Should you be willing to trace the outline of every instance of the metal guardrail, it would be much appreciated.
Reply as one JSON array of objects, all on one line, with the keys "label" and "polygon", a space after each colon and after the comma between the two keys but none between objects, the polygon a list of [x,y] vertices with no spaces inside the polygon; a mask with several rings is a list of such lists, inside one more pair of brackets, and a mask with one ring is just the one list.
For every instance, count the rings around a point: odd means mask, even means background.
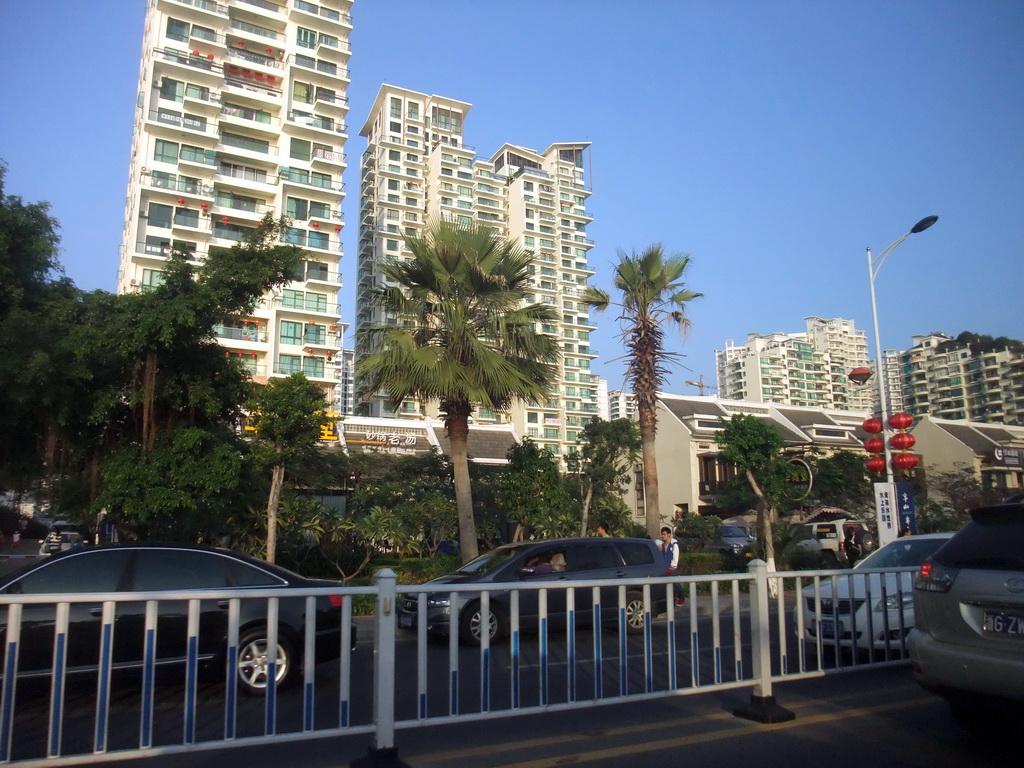
[{"label": "metal guardrail", "polygon": [[[0,690],[0,763],[36,766],[92,761],[343,734],[372,734],[372,753],[394,754],[396,730],[466,720],[478,720],[727,689],[752,688],[751,706],[739,714],[769,722],[787,718],[774,703],[773,685],[781,681],[905,662],[903,611],[875,610],[878,606],[905,606],[915,568],[886,571],[848,570],[768,572],[766,564],[755,560],[746,572],[705,576],[541,582],[495,585],[482,591],[479,584],[397,586],[395,574],[385,568],[370,587],[238,590],[72,595],[57,603],[44,596],[6,595],[0,601],[6,632]],[[305,658],[315,659],[312,605],[317,595],[343,595],[339,661],[306,663],[296,690],[281,690],[271,681],[262,700],[238,696],[236,674],[241,600],[266,600],[269,619],[268,647],[276,646],[278,601],[288,598],[306,599]],[[488,638],[471,647],[459,644],[458,615],[453,618],[445,644],[430,642],[425,621],[429,594],[446,594],[453,605],[467,593],[480,600],[481,624],[487,627],[493,599],[507,600],[509,641],[492,644]],[[19,676],[18,660],[24,609],[41,603],[53,607],[53,661],[46,691],[34,679]],[[102,641],[92,676],[67,675],[69,620],[73,606],[86,602],[100,619]],[[203,600],[227,604],[226,676],[208,682],[196,653]],[[161,604],[174,600],[187,603],[185,642],[178,667],[161,674],[158,654]],[[134,640],[145,647],[145,662],[137,677],[117,670],[115,643]],[[349,651],[353,596],[373,595],[376,614],[360,619],[359,648]],[[865,659],[849,650],[839,628],[882,639],[882,647]],[[626,632],[626,593],[643,594],[643,627],[637,635]],[[143,619],[134,638],[115,626],[120,605],[142,606]],[[866,627],[836,598],[844,589],[852,596],[859,588],[868,606]],[[537,632],[523,632],[521,597],[535,592],[539,608]],[[415,602],[418,622],[414,633],[398,629],[396,608],[402,600]],[[603,629],[585,628],[586,618],[600,620],[602,608],[609,611]],[[831,620],[832,638],[806,631]],[[664,619],[653,615],[652,606],[663,601],[669,607]],[[676,587],[687,593],[686,606],[674,608]],[[555,600],[566,602],[564,614],[548,610]],[[275,680],[272,658],[267,678]]]}]

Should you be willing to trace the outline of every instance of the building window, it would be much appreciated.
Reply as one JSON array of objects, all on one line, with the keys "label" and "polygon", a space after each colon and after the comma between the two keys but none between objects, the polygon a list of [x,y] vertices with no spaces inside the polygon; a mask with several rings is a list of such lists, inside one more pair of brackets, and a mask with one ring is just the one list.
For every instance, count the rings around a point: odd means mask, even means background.
[{"label": "building window", "polygon": [[173,215],[173,210],[171,206],[152,202],[150,202],[148,208],[148,223],[150,227],[170,228]]},{"label": "building window", "polygon": [[300,345],[302,342],[302,324],[297,322],[289,321],[281,321],[280,328],[280,340],[282,344]]},{"label": "building window", "polygon": [[189,38],[189,31],[190,27],[189,23],[172,18],[169,18],[167,23],[166,32],[166,37],[173,40],[187,43]]},{"label": "building window", "polygon": [[178,158],[179,144],[158,139],[155,143],[154,158],[155,161],[170,163],[175,164]]},{"label": "building window", "polygon": [[297,27],[296,42],[299,47],[314,49],[317,44],[317,32],[305,28]]}]

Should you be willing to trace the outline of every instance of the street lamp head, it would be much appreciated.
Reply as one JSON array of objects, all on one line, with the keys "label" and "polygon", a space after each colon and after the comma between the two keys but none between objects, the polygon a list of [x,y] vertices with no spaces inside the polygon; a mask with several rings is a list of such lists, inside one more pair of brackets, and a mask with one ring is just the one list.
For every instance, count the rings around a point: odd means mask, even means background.
[{"label": "street lamp head", "polygon": [[915,224],[913,228],[910,231],[911,234],[919,233],[927,229],[931,226],[938,220],[938,216],[933,215],[924,218]]}]

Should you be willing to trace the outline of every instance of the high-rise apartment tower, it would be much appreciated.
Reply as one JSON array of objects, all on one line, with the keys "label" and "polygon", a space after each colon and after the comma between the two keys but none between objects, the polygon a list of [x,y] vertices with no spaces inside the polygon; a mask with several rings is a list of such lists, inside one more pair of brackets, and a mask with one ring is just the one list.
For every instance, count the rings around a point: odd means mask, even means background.
[{"label": "high-rise apartment tower", "polygon": [[[557,386],[547,403],[517,403],[507,415],[478,410],[473,419],[485,423],[510,419],[521,435],[532,438],[554,454],[563,455],[574,447],[578,431],[598,413],[597,387],[589,369],[596,354],[590,349],[589,336],[595,328],[580,298],[592,272],[587,256],[594,242],[586,237],[586,226],[592,219],[586,204],[591,191],[585,182],[584,158],[589,142],[556,143],[541,152],[507,143],[485,158],[464,141],[465,120],[472,105],[459,100],[383,85],[360,133],[369,142],[361,163],[361,183],[356,324],[376,326],[390,321],[366,300],[370,289],[387,283],[378,268],[382,263],[412,256],[402,238],[422,236],[432,222],[446,219],[460,224],[481,223],[535,253],[532,301],[546,303],[558,310],[559,320],[538,330],[556,336],[564,347]],[[367,416],[431,416],[435,404],[407,401],[393,414],[382,397],[373,397],[361,406]]]},{"label": "high-rise apartment tower", "polygon": [[211,247],[234,245],[268,213],[292,219],[283,240],[301,246],[308,254],[301,268],[281,290],[264,297],[252,316],[214,330],[230,354],[238,354],[257,381],[301,371],[335,398],[344,329],[338,304],[344,184],[349,46],[352,0],[322,0],[317,4],[296,0],[156,0],[149,4],[146,16],[118,287],[119,292],[143,291],[159,284],[170,249],[182,249],[201,262]]}]

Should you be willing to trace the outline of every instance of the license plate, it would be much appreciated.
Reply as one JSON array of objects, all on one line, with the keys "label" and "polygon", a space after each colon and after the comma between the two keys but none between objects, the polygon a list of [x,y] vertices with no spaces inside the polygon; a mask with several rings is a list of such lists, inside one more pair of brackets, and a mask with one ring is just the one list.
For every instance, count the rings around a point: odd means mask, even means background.
[{"label": "license plate", "polygon": [[821,620],[819,623],[819,632],[822,637],[833,638],[835,637],[835,626],[833,621],[829,620]]},{"label": "license plate", "polygon": [[399,627],[404,628],[412,628],[413,624],[413,616],[410,614],[404,614],[398,616],[398,623]]},{"label": "license plate", "polygon": [[1016,638],[1024,640],[1024,615],[1002,612],[986,612],[983,616],[983,631],[994,634]]}]

